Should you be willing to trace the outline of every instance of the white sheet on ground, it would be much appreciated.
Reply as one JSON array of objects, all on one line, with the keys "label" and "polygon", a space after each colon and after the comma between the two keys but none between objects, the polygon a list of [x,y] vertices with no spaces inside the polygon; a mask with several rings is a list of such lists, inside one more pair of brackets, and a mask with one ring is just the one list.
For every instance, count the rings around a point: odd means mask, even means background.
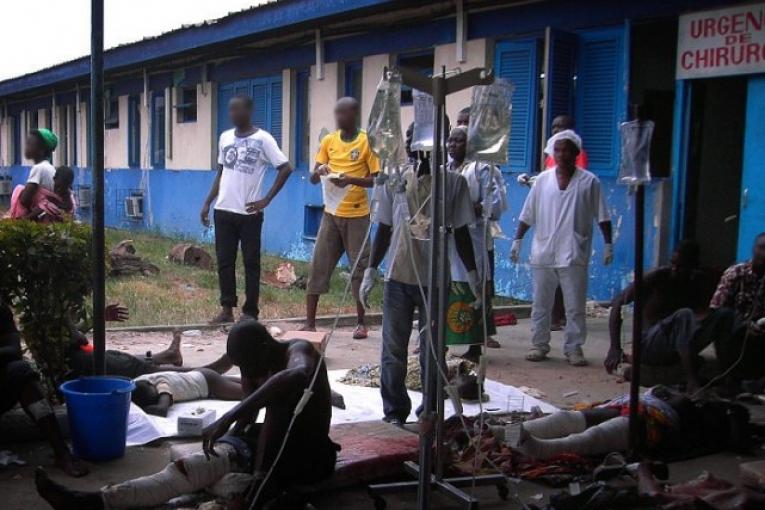
[{"label": "white sheet on ground", "polygon": [[[161,438],[178,437],[177,420],[179,415],[200,407],[216,410],[216,416],[219,417],[236,405],[236,401],[202,400],[175,404],[170,409],[166,418],[149,415],[132,403],[129,416],[127,446],[142,445]],[[373,388],[347,385],[337,381],[346,374],[347,370],[333,370],[329,372],[330,386],[344,397],[346,410],[332,409],[332,424],[349,423],[382,419],[382,400],[379,388]],[[550,404],[526,394],[515,387],[491,380],[486,380],[484,391],[490,399],[482,404],[485,412],[500,412],[521,410],[528,411],[534,406],[539,406],[544,413],[554,412],[558,409]],[[408,393],[412,402],[412,412],[409,417],[410,422],[416,420],[414,410],[421,404],[422,393],[410,391]],[[477,415],[480,411],[478,403],[463,402],[463,415],[468,416]],[[454,413],[451,402],[447,400],[445,404],[446,417],[451,417]],[[261,413],[258,419],[262,421],[265,414]]]}]

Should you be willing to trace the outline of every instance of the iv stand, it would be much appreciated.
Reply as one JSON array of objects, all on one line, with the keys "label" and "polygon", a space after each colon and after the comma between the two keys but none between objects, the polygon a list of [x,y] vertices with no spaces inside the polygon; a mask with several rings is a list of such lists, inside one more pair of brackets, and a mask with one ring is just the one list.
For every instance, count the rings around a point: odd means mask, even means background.
[{"label": "iv stand", "polygon": [[[472,86],[494,83],[493,71],[477,68],[446,78],[445,67],[441,74],[429,78],[417,72],[400,67],[402,82],[406,85],[429,94],[433,97],[434,109],[433,149],[431,159],[430,240],[428,292],[428,305],[431,322],[426,339],[429,344],[420,347],[429,351],[432,345],[438,357],[437,362],[445,373],[445,323],[450,269],[447,263],[447,236],[451,234],[444,222],[447,208],[445,193],[446,176],[444,131],[446,118],[445,103],[448,95]],[[506,477],[500,474],[471,477],[444,478],[442,453],[444,441],[444,387],[432,356],[428,355],[422,368],[424,376],[423,393],[423,412],[421,416],[419,455],[418,462],[405,462],[404,467],[407,472],[419,480],[384,484],[369,485],[368,491],[374,500],[376,510],[382,510],[387,506],[382,496],[386,494],[417,491],[418,496],[417,505],[418,510],[429,510],[432,506],[430,492],[434,489],[467,506],[471,510],[478,510],[479,500],[458,487],[496,485],[501,498],[506,499],[509,493]]]}]

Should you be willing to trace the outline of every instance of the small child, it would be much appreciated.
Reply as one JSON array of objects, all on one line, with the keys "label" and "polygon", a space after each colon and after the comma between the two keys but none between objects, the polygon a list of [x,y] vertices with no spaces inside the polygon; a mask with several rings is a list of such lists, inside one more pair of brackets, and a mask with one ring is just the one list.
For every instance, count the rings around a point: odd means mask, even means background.
[{"label": "small child", "polygon": [[30,181],[25,186],[19,185],[13,191],[11,199],[11,206],[7,217],[13,219],[26,219],[46,223],[59,222],[74,216],[76,208],[75,202],[72,192],[72,186],[74,179],[74,172],[70,167],[63,166],[56,168],[53,178],[53,191],[43,186],[31,183],[35,190],[29,206],[25,206],[23,198],[30,186]]}]

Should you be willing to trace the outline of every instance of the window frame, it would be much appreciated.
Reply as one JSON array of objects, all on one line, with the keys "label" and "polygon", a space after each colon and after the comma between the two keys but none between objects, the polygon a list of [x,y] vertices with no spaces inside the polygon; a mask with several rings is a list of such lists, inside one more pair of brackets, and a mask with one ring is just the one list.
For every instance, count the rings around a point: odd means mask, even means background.
[{"label": "window frame", "polygon": [[[176,123],[195,123],[198,119],[198,96],[197,85],[185,86],[177,88],[176,96],[179,102],[175,105],[176,113]],[[187,94],[191,95],[192,97],[186,97]],[[193,102],[191,100],[193,96]]]},{"label": "window frame", "polygon": [[[435,72],[435,49],[433,48],[426,49],[398,54],[396,58],[396,65],[399,67],[407,67],[401,64],[402,59],[416,58],[428,56],[432,57],[432,64],[428,73],[425,73],[425,68],[420,69],[418,70],[428,77],[432,77]],[[413,105],[412,88],[406,85],[402,84],[401,89],[401,106],[409,106]]]},{"label": "window frame", "polygon": [[12,165],[21,165],[23,156],[22,152],[21,131],[21,120],[20,115],[16,114],[17,115],[9,115],[12,124],[10,127],[11,132],[9,138],[12,153],[11,162]]},{"label": "window frame", "polygon": [[140,95],[130,95],[128,98],[128,130],[127,134],[128,142],[128,168],[140,168],[141,156],[141,124]]},{"label": "window frame", "polygon": [[104,129],[108,130],[113,129],[119,129],[119,96],[114,94],[112,89],[106,89],[104,96]]},{"label": "window frame", "polygon": [[295,127],[294,131],[295,149],[295,169],[303,171],[308,171],[311,165],[310,140],[310,71],[305,68],[295,72]]},{"label": "window frame", "polygon": [[[166,99],[164,91],[152,93],[150,119],[150,132],[151,164],[153,169],[164,169],[166,164]],[[161,146],[162,156],[161,160],[157,156],[158,146]],[[157,104],[161,101],[161,105]],[[161,123],[157,121],[161,119]]]}]

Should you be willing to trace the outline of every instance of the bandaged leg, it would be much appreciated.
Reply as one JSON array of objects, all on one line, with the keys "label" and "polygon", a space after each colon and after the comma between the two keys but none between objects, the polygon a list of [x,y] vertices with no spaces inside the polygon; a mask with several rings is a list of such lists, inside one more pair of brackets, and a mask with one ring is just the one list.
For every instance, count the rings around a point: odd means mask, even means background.
[{"label": "bandaged leg", "polygon": [[186,456],[179,460],[170,464],[161,472],[103,488],[102,493],[105,509],[152,507],[163,503],[175,497],[200,490],[211,486],[232,470],[232,459],[235,454],[234,448],[227,444],[220,444],[215,446],[218,456],[211,456],[209,460],[201,452]]},{"label": "bandaged leg", "polygon": [[563,438],[569,435],[583,432],[586,428],[586,422],[584,414],[578,411],[559,411],[544,417],[527,421],[523,423],[523,429],[530,435],[537,439],[548,439]]},{"label": "bandaged leg", "polygon": [[570,435],[564,438],[550,439],[539,439],[522,431],[519,448],[523,453],[537,459],[547,459],[563,453],[572,453],[586,456],[603,454],[618,451],[625,451],[628,446],[628,433],[629,429],[628,418],[620,416],[609,420],[587,429],[583,432]]}]

